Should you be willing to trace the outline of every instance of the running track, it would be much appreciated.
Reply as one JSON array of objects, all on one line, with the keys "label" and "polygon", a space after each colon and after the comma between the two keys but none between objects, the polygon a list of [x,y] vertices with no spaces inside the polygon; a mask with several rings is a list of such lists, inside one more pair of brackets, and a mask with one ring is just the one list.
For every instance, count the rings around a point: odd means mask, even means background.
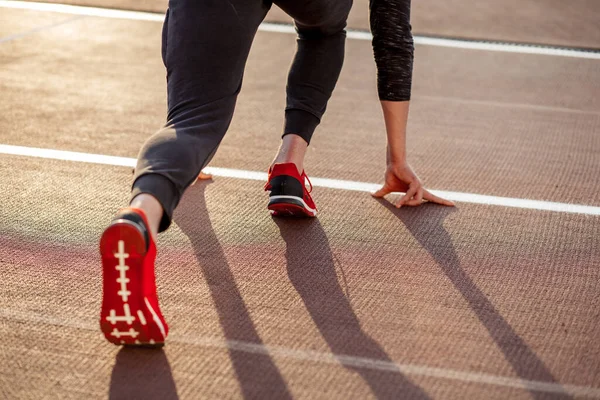
[{"label": "running track", "polygon": [[[315,196],[321,215],[314,221],[277,221],[266,214],[262,175],[277,147],[282,118],[285,78],[295,44],[289,29],[265,25],[255,40],[232,128],[211,165],[216,179],[190,188],[176,213],[174,228],[160,238],[157,270],[160,296],[172,332],[164,351],[122,350],[105,342],[96,326],[101,292],[97,239],[116,209],[126,203],[131,177],[131,163],[144,139],[163,122],[165,112],[164,71],[159,57],[160,15],[78,9],[51,11],[32,3],[0,2],[0,162],[3,206],[0,210],[0,398],[72,398],[433,398],[437,399],[600,398],[600,138],[600,62],[595,52],[567,50],[567,54],[551,55],[519,45],[504,51],[491,44],[473,50],[462,41],[418,42],[409,141],[410,160],[428,186],[458,200],[455,210],[431,205],[397,210],[367,195],[381,178],[385,140],[377,101],[364,2],[356,1],[344,70],[328,112],[310,148],[306,170],[315,178]],[[549,0],[539,9],[529,0],[514,20],[526,25],[538,9],[541,19],[578,25],[576,30],[514,24],[512,29],[490,17],[501,12],[486,2],[476,10],[477,22],[436,25],[442,12],[415,6],[414,26],[416,34],[539,43],[583,48],[598,47],[597,6],[579,0],[568,14],[555,2]],[[159,11],[162,5],[149,2],[142,11]],[[275,9],[268,21],[283,21]]]}]

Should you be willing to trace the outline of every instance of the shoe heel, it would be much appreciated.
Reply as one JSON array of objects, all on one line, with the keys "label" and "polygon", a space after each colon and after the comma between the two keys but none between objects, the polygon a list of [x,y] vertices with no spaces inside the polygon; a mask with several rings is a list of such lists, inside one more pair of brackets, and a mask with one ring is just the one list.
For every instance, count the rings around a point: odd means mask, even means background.
[{"label": "shoe heel", "polygon": [[100,251],[102,259],[103,275],[103,295],[100,319],[100,327],[105,337],[109,342],[119,345],[143,345],[152,344],[164,341],[164,337],[158,337],[150,331],[154,323],[152,314],[148,311],[143,292],[143,259],[146,254],[146,243],[142,232],[135,224],[127,220],[117,220],[106,229],[100,241]]},{"label": "shoe heel", "polygon": [[270,196],[293,196],[297,197],[302,198],[304,191],[302,183],[295,178],[291,176],[285,175],[280,175],[271,179],[269,183],[270,187]]},{"label": "shoe heel", "polygon": [[109,257],[114,257],[113,251],[118,250],[118,241],[123,240],[127,245],[129,250],[134,249],[136,256],[142,257],[146,255],[146,243],[143,232],[132,221],[121,219],[111,224],[104,232],[100,241],[100,252],[103,258],[106,256]]}]

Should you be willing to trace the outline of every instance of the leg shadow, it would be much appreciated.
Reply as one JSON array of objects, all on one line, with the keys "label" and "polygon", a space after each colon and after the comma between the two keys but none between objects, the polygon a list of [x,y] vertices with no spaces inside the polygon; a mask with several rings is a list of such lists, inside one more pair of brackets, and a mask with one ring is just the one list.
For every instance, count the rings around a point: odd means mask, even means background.
[{"label": "leg shadow", "polygon": [[[398,209],[386,200],[377,200],[392,212],[405,226],[421,245],[433,258],[455,287],[462,295],[480,321],[487,330],[517,374],[521,379],[557,383],[556,379],[546,366],[495,308],[490,301],[462,268],[450,236],[443,225],[444,219],[457,209],[427,203],[417,208],[409,207]],[[530,390],[531,396],[536,399],[547,399],[552,397],[569,398],[566,392],[553,395],[549,393]]]},{"label": "leg shadow", "polygon": [[150,400],[177,400],[178,396],[175,383],[173,379],[170,366],[163,349],[139,349],[124,347],[116,355],[116,362],[112,372],[109,393],[109,400],[127,400],[131,399]]},{"label": "leg shadow", "polygon": [[[199,181],[187,190],[174,216],[174,220],[190,241],[202,272],[209,286],[211,295],[216,307],[224,334],[227,340],[263,344],[253,322],[227,262],[224,252],[214,231],[207,211],[204,193],[209,181]],[[281,399],[291,398],[287,385],[271,357],[265,354],[257,354],[229,349],[229,356],[238,379],[244,398],[260,398],[269,397]]]},{"label": "leg shadow", "polygon": [[393,398],[428,399],[427,394],[407,378],[398,370],[385,371],[366,367],[354,366],[344,360],[343,356],[348,356],[388,362],[393,362],[381,346],[366,333],[362,329],[348,298],[339,284],[335,269],[334,258],[325,232],[317,219],[306,219],[294,220],[274,219],[286,244],[287,269],[289,278],[302,299],[314,322],[333,353],[338,357],[345,367],[358,373],[369,386],[373,394],[380,399],[389,399]]}]

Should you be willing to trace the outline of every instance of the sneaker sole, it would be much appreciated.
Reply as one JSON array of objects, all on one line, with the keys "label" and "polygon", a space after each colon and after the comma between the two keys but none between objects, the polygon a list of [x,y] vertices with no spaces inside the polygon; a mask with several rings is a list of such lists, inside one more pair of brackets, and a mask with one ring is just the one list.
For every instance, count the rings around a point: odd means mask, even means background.
[{"label": "sneaker sole", "polygon": [[301,198],[294,196],[272,196],[267,207],[273,216],[282,217],[315,217],[318,211],[309,208]]},{"label": "sneaker sole", "polygon": [[165,329],[157,313],[161,310],[155,310],[144,296],[143,285],[143,258],[146,253],[146,244],[143,235],[135,225],[129,221],[121,220],[108,227],[103,234],[100,243],[100,251],[102,259],[103,275],[103,295],[100,319],[100,327],[105,337],[108,341],[117,345],[124,345],[148,347],[159,347],[164,345]]}]

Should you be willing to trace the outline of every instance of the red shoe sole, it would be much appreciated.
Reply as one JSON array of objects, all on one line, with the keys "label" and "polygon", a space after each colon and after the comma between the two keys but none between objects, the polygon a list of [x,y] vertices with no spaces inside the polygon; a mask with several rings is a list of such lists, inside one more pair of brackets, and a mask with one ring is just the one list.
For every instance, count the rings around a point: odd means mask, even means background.
[{"label": "red shoe sole", "polygon": [[126,221],[111,224],[104,232],[100,241],[100,251],[102,259],[103,275],[103,296],[100,320],[100,328],[109,342],[119,345],[162,346],[166,335],[164,324],[159,316],[160,310],[155,310],[144,295],[144,275],[143,264],[146,251],[146,244],[143,235],[135,225]]},{"label": "red shoe sole", "polygon": [[272,204],[267,206],[273,216],[282,217],[315,217],[317,213],[312,213],[304,208],[300,206],[294,204],[281,203]]}]

